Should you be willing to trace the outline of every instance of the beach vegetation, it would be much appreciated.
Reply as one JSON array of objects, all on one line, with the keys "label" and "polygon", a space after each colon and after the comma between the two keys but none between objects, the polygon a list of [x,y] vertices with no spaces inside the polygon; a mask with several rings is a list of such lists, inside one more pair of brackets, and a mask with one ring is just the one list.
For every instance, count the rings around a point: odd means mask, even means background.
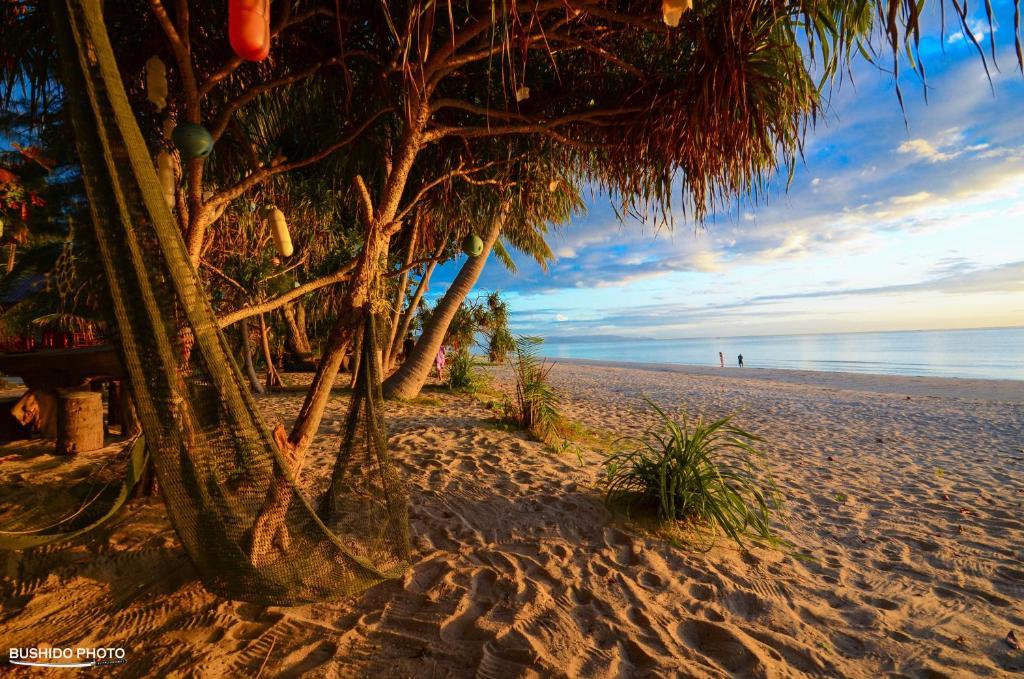
[{"label": "beach vegetation", "polygon": [[508,320],[508,307],[506,302],[502,300],[498,291],[489,293],[484,303],[487,313],[487,323],[484,331],[487,336],[487,348],[488,360],[495,364],[503,364],[515,348],[515,342],[510,330]]},{"label": "beach vegetation", "polygon": [[[508,306],[497,290],[473,299],[467,299],[458,306],[451,318],[447,321],[443,344],[455,347],[476,347],[486,353],[487,359],[491,364],[502,364],[514,349],[515,343],[509,327],[508,318]],[[419,326],[424,327],[433,326],[438,309],[422,302],[417,313]]]},{"label": "beach vegetation", "polygon": [[709,421],[700,416],[692,420],[684,413],[675,419],[647,398],[659,421],[642,435],[620,439],[620,445],[626,449],[609,456],[605,462],[606,503],[610,508],[631,514],[638,509],[662,522],[681,523],[713,541],[716,535],[723,533],[742,547],[745,538],[757,543],[776,544],[780,542],[772,527],[772,518],[779,508],[778,495],[770,476],[760,464],[764,454],[754,446],[762,440],[734,425],[732,416]]},{"label": "beach vegetation", "polygon": [[[912,56],[920,39],[919,4],[904,0],[870,3],[709,3],[666,26],[656,4],[607,3],[574,10],[570,21],[562,4],[347,3],[274,3],[273,58],[256,65],[224,55],[224,6],[208,3],[154,3],[143,12],[130,3],[106,3],[103,16],[142,134],[166,180],[165,196],[221,328],[235,334],[247,362],[263,360],[268,372],[283,347],[302,368],[316,371],[288,440],[303,451],[316,436],[338,372],[358,340],[362,321],[371,311],[384,317],[382,357],[386,372],[394,367],[436,265],[463,262],[414,349],[381,386],[385,396],[408,398],[420,392],[455,310],[472,290],[490,256],[513,268],[512,251],[531,258],[542,267],[554,258],[544,236],[584,208],[579,189],[590,186],[609,198],[618,215],[647,216],[661,225],[680,213],[700,223],[739,196],[762,198],[779,169],[790,175],[802,152],[804,136],[827,106],[829,89],[856,53],[875,54],[878,40]],[[25,124],[23,142],[62,119],[63,86],[49,4],[11,3],[0,19],[6,30],[0,58],[8,68],[0,82],[0,98]],[[172,125],[204,125],[204,147],[199,155],[174,151]],[[161,63],[168,77],[155,98],[148,90],[150,64]],[[278,252],[270,233],[287,224],[290,246]],[[259,321],[260,342],[252,342],[240,322]],[[510,337],[499,332],[492,347],[497,360]],[[471,257],[459,245],[472,240]]]},{"label": "beach vegetation", "polygon": [[452,391],[464,393],[474,393],[481,382],[482,378],[480,373],[478,361],[465,346],[448,355],[447,376],[446,383],[448,388]]},{"label": "beach vegetation", "polygon": [[508,357],[515,349],[515,340],[507,326],[494,330],[488,340],[488,360],[493,364],[504,364]]},{"label": "beach vegetation", "polygon": [[615,445],[619,439],[617,435],[610,431],[590,426],[563,416],[560,431],[563,436],[580,447],[596,451],[604,455],[614,452]]},{"label": "beach vegetation", "polygon": [[512,359],[512,366],[514,381],[514,393],[512,399],[507,399],[504,405],[506,417],[522,429],[529,432],[542,441],[549,443],[559,438],[563,419],[559,409],[560,395],[550,382],[549,377],[553,365],[538,355],[544,338],[532,336],[520,336],[515,339],[515,348]]}]

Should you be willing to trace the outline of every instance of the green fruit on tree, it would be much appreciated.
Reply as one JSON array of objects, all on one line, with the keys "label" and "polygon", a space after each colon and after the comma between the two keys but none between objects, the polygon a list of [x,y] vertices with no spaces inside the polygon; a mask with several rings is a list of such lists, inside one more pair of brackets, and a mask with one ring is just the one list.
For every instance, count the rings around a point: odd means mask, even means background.
[{"label": "green fruit on tree", "polygon": [[474,257],[479,255],[482,253],[484,245],[480,237],[473,233],[471,233],[466,236],[462,242],[462,251],[469,256]]}]

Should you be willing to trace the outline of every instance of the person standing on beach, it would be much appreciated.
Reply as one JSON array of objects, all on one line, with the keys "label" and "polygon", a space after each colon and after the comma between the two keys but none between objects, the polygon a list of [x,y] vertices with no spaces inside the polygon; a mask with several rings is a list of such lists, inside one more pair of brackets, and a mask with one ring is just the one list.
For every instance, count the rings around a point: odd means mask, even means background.
[{"label": "person standing on beach", "polygon": [[719,352],[720,363],[720,367],[724,367],[724,356],[723,352]]},{"label": "person standing on beach", "polygon": [[446,352],[443,343],[439,348],[438,352],[435,358],[435,366],[439,380],[443,380],[443,373],[446,366]]},{"label": "person standing on beach", "polygon": [[739,353],[738,358],[738,366],[740,367],[744,367],[744,362],[743,355]]},{"label": "person standing on beach", "polygon": [[406,337],[403,343],[403,362],[408,359],[412,352],[415,346],[415,341],[413,337],[412,332],[409,332]]}]

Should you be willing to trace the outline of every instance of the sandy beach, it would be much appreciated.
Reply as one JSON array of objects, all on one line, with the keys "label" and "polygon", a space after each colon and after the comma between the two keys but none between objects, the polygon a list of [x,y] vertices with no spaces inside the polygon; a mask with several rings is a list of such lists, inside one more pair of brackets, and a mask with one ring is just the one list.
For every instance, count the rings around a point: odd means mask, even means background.
[{"label": "sandy beach", "polygon": [[[0,586],[0,639],[5,648],[46,643],[127,647],[128,664],[110,669],[113,676],[288,677],[574,677],[1009,676],[1024,671],[1024,652],[1007,644],[1007,633],[1024,634],[1024,382],[934,379],[750,370],[560,363],[550,376],[564,394],[563,413],[601,440],[638,433],[653,421],[640,398],[715,416],[738,411],[737,423],[766,439],[767,465],[786,499],[781,533],[793,552],[756,548],[745,554],[723,540],[707,553],[674,545],[606,511],[600,492],[600,451],[556,452],[496,423],[484,399],[432,390],[413,402],[388,404],[391,450],[410,492],[414,566],[402,580],[382,584],[353,599],[299,607],[264,607],[218,598],[204,590],[157,502],[134,501],[111,525],[72,544],[7,556]],[[113,451],[109,448],[68,462],[51,455],[39,444],[11,444],[0,449],[0,515],[7,521],[17,509],[89,474]],[[334,398],[303,478],[313,486],[330,473],[346,398]],[[302,391],[262,396],[260,403],[270,423],[290,421],[301,405]],[[497,390],[507,382],[507,372],[490,368]],[[44,676],[42,670],[18,670],[14,676]]]},{"label": "sandy beach", "polygon": [[426,2],[69,1],[0,3],[0,669],[10,677],[602,679],[847,677],[899,679],[1024,678],[1024,128],[1010,113],[1024,106],[1023,1],[979,3],[749,1]]}]

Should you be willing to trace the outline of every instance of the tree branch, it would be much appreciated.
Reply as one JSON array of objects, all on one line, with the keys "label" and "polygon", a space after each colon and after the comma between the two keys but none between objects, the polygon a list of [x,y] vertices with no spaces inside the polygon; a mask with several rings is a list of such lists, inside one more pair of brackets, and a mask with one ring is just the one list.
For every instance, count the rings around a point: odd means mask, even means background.
[{"label": "tree branch", "polygon": [[315,154],[306,158],[290,162],[286,162],[284,158],[277,158],[268,165],[260,168],[234,185],[218,193],[208,202],[207,206],[217,206],[224,205],[245,193],[249,189],[255,187],[274,175],[308,166],[326,158],[338,150],[355,140],[379,118],[385,114],[394,110],[391,106],[377,112],[365,121],[350,135],[327,147]]},{"label": "tree branch", "polygon": [[244,293],[250,292],[246,288],[229,276],[220,269],[206,261],[201,261],[201,265],[207,268],[241,291]]},{"label": "tree branch", "polygon": [[[425,66],[423,71],[426,78],[433,80],[438,71],[445,68],[450,59],[463,47],[486,31],[497,21],[509,13],[515,11],[516,3],[505,3],[494,7],[481,18],[451,36],[451,39],[444,42],[444,47],[438,50]],[[564,8],[566,4],[565,0],[548,0],[544,2],[535,2],[530,9],[530,13],[534,15],[553,9]],[[500,6],[504,11],[498,10]]]},{"label": "tree branch", "polygon": [[424,258],[410,262],[399,269],[384,274],[385,277],[393,277],[409,271],[423,264],[428,264],[432,262],[438,262],[442,259],[441,255]]},{"label": "tree branch", "polygon": [[399,221],[409,213],[430,190],[443,183],[457,177],[465,177],[471,174],[481,171],[498,163],[497,161],[493,161],[474,168],[464,169],[461,164],[455,169],[436,178],[422,187],[404,209],[399,212],[395,218],[395,221]]},{"label": "tree branch", "polygon": [[643,79],[646,77],[643,71],[625,61],[604,49],[590,42],[563,35],[553,35],[548,38],[549,42],[564,43],[588,51],[604,59],[637,77]]},{"label": "tree branch", "polygon": [[486,117],[510,120],[516,120],[524,122],[532,122],[528,116],[517,112],[492,109],[456,99],[448,98],[443,98],[435,101],[431,107],[431,112],[436,113],[441,110],[447,108],[452,108],[462,110]]},{"label": "tree branch", "polygon": [[343,281],[348,278],[356,265],[358,258],[353,258],[333,274],[308,282],[276,297],[258,304],[245,307],[218,318],[218,326],[223,329],[240,320],[277,309],[308,293]]},{"label": "tree branch", "polygon": [[[200,97],[197,86],[195,74],[191,59],[190,47],[187,41],[187,24],[185,28],[184,38],[174,24],[161,0],[150,0],[151,8],[169,41],[180,71],[186,100],[186,111],[189,122],[199,123],[201,112],[199,106]],[[184,19],[187,23],[187,4]]]},{"label": "tree branch", "polygon": [[601,119],[605,118],[641,112],[642,108],[623,108],[621,109],[608,109],[571,114],[545,122],[539,121],[520,124],[488,127],[465,127],[451,126],[437,127],[424,133],[425,143],[434,142],[449,136],[468,138],[475,138],[513,134],[543,133],[566,144],[594,147],[596,145],[571,139],[556,131],[556,128],[573,123],[581,123],[594,126],[605,127],[615,124]]},{"label": "tree branch", "polygon": [[372,200],[367,187],[361,175],[357,174],[353,180],[360,199],[360,204],[362,208],[362,215],[364,222],[364,227],[369,228],[373,221],[374,217],[374,209]]},{"label": "tree branch", "polygon": [[659,17],[648,15],[638,15],[622,14],[608,10],[598,2],[583,0],[566,0],[566,4],[570,9],[582,11],[607,21],[641,28],[658,33],[664,33],[668,30]]}]

